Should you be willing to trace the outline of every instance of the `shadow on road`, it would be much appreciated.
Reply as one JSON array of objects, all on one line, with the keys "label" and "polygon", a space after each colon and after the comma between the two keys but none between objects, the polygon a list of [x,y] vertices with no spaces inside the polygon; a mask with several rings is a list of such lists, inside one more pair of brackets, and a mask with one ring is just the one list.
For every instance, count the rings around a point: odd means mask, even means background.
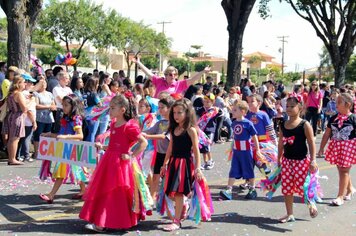
[{"label": "shadow on road", "polygon": [[283,228],[277,227],[277,224],[279,224],[278,220],[265,217],[264,217],[242,216],[234,212],[232,213],[218,214],[214,214],[212,217],[212,222],[230,223],[244,225],[254,225],[258,227],[267,231],[278,232],[283,233],[288,232],[292,232],[292,230]]}]

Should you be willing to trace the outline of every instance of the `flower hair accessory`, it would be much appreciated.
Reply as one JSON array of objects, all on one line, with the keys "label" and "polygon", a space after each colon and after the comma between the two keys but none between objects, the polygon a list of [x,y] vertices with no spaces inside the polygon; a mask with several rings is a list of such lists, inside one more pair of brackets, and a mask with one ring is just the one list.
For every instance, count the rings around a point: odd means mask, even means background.
[{"label": "flower hair accessory", "polygon": [[128,99],[132,98],[133,96],[132,92],[130,91],[126,91],[124,94],[124,96]]}]

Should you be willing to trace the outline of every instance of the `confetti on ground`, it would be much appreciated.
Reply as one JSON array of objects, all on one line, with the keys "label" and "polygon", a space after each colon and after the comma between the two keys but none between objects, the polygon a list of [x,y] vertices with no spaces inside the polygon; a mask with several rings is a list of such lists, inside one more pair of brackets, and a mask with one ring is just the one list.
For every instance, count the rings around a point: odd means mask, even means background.
[{"label": "confetti on ground", "polygon": [[19,176],[9,179],[1,179],[0,182],[0,192],[4,193],[7,192],[20,192],[17,190],[21,190],[23,192],[29,191],[30,193],[34,188],[35,190],[36,186],[47,185],[51,183],[51,181],[42,181],[37,177],[39,176],[35,176],[29,179],[25,179]]}]

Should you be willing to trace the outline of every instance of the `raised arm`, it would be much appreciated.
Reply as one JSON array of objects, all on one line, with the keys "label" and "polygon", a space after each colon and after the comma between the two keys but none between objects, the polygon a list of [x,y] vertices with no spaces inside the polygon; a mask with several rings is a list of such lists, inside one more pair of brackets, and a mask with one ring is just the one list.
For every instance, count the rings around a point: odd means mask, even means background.
[{"label": "raised arm", "polygon": [[132,61],[133,62],[137,64],[141,69],[148,77],[149,79],[154,75],[146,66],[141,63],[139,58],[135,59],[137,58],[133,58]]},{"label": "raised arm", "polygon": [[195,84],[197,80],[199,80],[201,78],[202,74],[206,73],[211,71],[211,69],[208,65],[208,67],[205,67],[204,70],[203,70],[199,72],[191,78],[186,80],[188,85],[189,86]]}]

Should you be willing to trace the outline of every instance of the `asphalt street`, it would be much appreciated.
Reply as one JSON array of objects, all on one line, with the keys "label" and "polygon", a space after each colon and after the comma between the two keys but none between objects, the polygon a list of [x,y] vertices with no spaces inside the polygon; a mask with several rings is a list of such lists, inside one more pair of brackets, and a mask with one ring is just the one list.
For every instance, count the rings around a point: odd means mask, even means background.
[{"label": "asphalt street", "polygon": [[[292,223],[280,224],[278,220],[285,212],[283,197],[278,189],[272,200],[268,200],[260,190],[256,200],[245,200],[244,196],[248,193],[234,190],[234,199],[230,201],[222,201],[219,197],[219,191],[225,188],[228,172],[230,167],[225,152],[230,144],[213,145],[213,156],[216,162],[214,169],[204,171],[212,194],[215,211],[210,222],[204,222],[198,225],[189,220],[185,221],[181,230],[171,233],[162,232],[162,227],[170,222],[155,213],[130,231],[108,231],[108,235],[221,235],[311,235],[356,235],[356,198],[340,207],[333,207],[328,204],[337,195],[338,185],[338,174],[335,166],[330,165],[322,159],[317,159],[321,176],[327,176],[328,180],[322,179],[320,180],[324,195],[322,204],[318,204],[319,216],[314,219],[310,218],[307,206],[301,202],[301,198],[295,197],[294,214],[298,221]],[[42,235],[93,234],[83,228],[86,223],[79,219],[78,215],[82,205],[80,200],[71,200],[71,196],[78,191],[78,187],[71,185],[62,186],[52,205],[45,204],[37,197],[41,193],[46,193],[53,187],[51,182],[42,182],[37,178],[41,161],[36,161],[19,167],[7,166],[6,160],[0,160],[0,235]],[[351,177],[356,181],[355,170],[351,170]],[[316,143],[319,148],[320,137],[318,137]],[[262,176],[256,171],[257,177]]]}]

